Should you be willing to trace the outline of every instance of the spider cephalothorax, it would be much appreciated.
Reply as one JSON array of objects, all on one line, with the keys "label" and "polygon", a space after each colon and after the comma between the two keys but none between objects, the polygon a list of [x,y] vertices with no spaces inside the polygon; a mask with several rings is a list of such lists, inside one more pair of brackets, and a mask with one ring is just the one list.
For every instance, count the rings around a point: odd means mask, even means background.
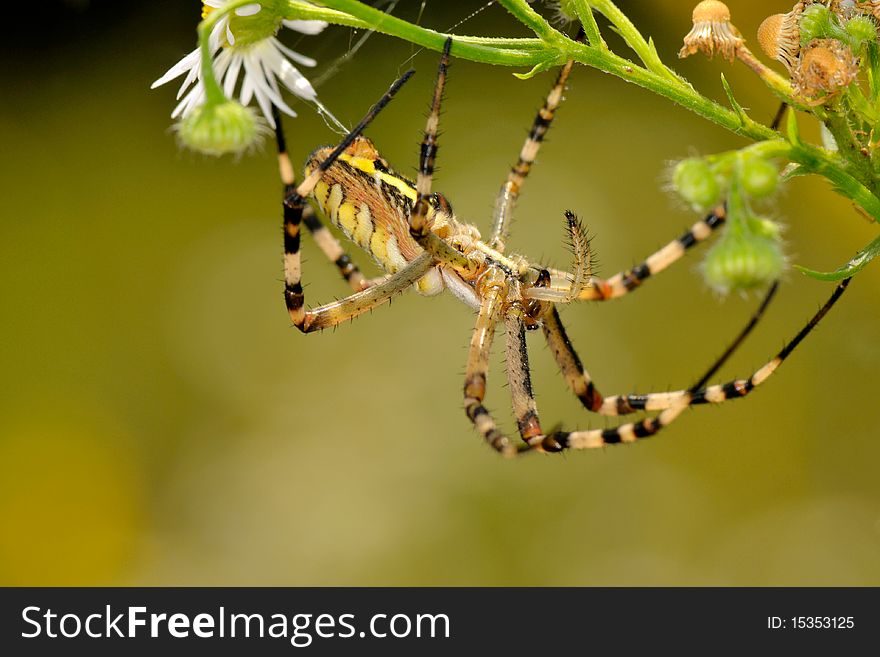
[{"label": "spider cephalothorax", "polygon": [[[514,206],[561,100],[573,63],[566,63],[538,113],[516,163],[498,193],[491,232],[485,239],[477,228],[455,216],[446,198],[431,190],[440,106],[452,40],[446,43],[423,141],[417,181],[398,175],[360,133],[410,76],[402,77],[337,147],[317,149],[306,164],[304,181],[296,187],[279,120],[277,131],[281,175],[284,183],[285,297],[291,320],[303,333],[331,327],[360,315],[411,288],[429,296],[447,290],[478,312],[468,352],[463,403],[468,417],[488,444],[507,457],[529,451],[555,452],[637,440],[655,434],[692,405],[719,402],[744,396],[766,380],[840,296],[848,281],[838,286],[833,296],[792,342],[749,378],[703,387],[758,321],[776,288],[774,284],[760,308],[724,355],[690,389],[672,392],[602,396],[570,343],[556,306],[579,301],[603,301],[627,294],[683,256],[688,249],[706,239],[725,221],[725,207],[719,206],[683,234],[633,268],[604,280],[593,275],[589,240],[573,212],[564,213],[575,261],[571,272],[555,270],[532,263],[526,256],[504,253]],[[656,416],[606,429],[545,432],[540,424],[531,381],[525,332],[539,327],[571,390],[588,410],[611,417],[640,411],[660,411]],[[355,292],[347,298],[307,310],[301,281],[300,228],[303,223]],[[498,429],[484,402],[491,346],[499,323],[505,325],[506,359],[513,408],[522,442],[518,446]],[[319,215],[338,227],[348,239],[369,253],[386,275],[370,281],[364,277],[325,226]]]}]

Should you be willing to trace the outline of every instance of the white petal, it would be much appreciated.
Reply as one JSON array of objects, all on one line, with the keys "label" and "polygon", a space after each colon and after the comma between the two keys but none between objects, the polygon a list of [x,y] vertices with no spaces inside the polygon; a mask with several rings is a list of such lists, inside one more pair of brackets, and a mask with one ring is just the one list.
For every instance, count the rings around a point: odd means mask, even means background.
[{"label": "white petal", "polygon": [[242,17],[255,15],[260,12],[262,8],[260,3],[253,3],[241,7],[235,10],[235,14]]},{"label": "white petal", "polygon": [[226,38],[230,46],[234,45],[235,41],[235,38],[233,34],[229,25],[227,23],[226,32]]},{"label": "white petal", "polygon": [[271,96],[274,95],[269,85],[266,80],[257,52],[252,51],[244,56],[244,64],[246,75],[246,79],[252,83],[255,95],[259,106],[270,123],[274,128],[274,122],[271,115]]},{"label": "white petal", "polygon": [[180,98],[189,87],[200,77],[201,73],[200,63],[198,63],[192,67],[184,80],[177,94],[176,98]]},{"label": "white petal", "polygon": [[212,54],[216,52],[221,46],[221,36],[224,31],[228,29],[228,16],[223,16],[214,27],[209,38],[209,44]]},{"label": "white petal", "polygon": [[271,102],[267,96],[259,89],[255,89],[255,96],[260,107],[267,121],[272,128],[276,127],[275,124],[271,109]]},{"label": "white petal", "polygon": [[284,112],[292,116],[296,116],[296,113],[284,102],[276,77],[278,74],[277,67],[282,63],[286,63],[281,54],[273,49],[270,56],[264,58],[261,62],[266,75],[265,79],[270,92],[269,97],[276,106]]},{"label": "white petal", "polygon": [[283,24],[287,27],[295,31],[308,35],[314,35],[319,33],[327,27],[328,23],[320,20],[284,20]]},{"label": "white petal", "polygon": [[213,65],[215,77],[218,81],[222,81],[230,65],[232,59],[234,59],[231,51],[225,48],[217,57],[214,62]]},{"label": "white petal", "polygon": [[158,87],[178,77],[199,63],[199,50],[196,49],[185,56],[173,66],[162,76],[151,84],[151,89]]},{"label": "white petal", "polygon": [[273,37],[271,40],[277,48],[281,50],[285,54],[299,64],[310,67],[314,67],[317,62],[313,59],[302,55],[286,47],[277,39]]},{"label": "white petal", "polygon": [[241,89],[240,100],[243,105],[248,105],[253,97],[253,84],[250,77],[245,73],[243,80]]},{"label": "white petal", "polygon": [[239,54],[232,58],[224,80],[224,92],[227,97],[232,97],[236,85],[238,80],[242,62],[242,58]]},{"label": "white petal", "polygon": [[204,87],[200,82],[183,98],[175,108],[171,115],[172,120],[180,116],[184,117],[191,112],[193,108],[203,103],[205,99]]},{"label": "white petal", "polygon": [[310,101],[316,99],[316,92],[306,77],[299,72],[291,63],[284,59],[279,73],[279,77],[286,87],[297,96]]}]

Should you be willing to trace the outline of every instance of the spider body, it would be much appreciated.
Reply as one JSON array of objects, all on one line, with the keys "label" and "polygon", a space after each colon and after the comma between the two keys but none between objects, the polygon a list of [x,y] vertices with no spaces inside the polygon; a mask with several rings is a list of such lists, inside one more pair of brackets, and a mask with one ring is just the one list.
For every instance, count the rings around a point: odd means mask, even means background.
[{"label": "spider body", "polygon": [[[377,266],[390,275],[395,274],[418,257],[424,250],[409,233],[409,218],[417,198],[416,184],[392,169],[366,137],[358,137],[323,174],[311,196],[320,214],[341,230],[346,237],[372,256]],[[444,197],[433,193],[428,200],[427,219],[433,233],[446,240],[467,257],[472,257],[474,243],[480,239],[480,233],[475,227],[458,221]],[[427,297],[439,294],[447,287],[447,281],[456,274],[453,270],[437,265],[427,272],[416,284],[416,290]],[[310,157],[305,169],[307,176],[328,156],[332,147],[317,149]],[[448,283],[453,289],[461,290],[461,279]]]},{"label": "spider body", "polygon": [[[425,251],[410,233],[410,218],[418,196],[415,182],[395,172],[379,154],[369,139],[359,136],[322,175],[311,196],[321,216],[338,228],[349,239],[371,255],[376,264],[388,275],[395,275]],[[528,262],[524,256],[507,256],[483,242],[478,228],[457,218],[447,200],[437,192],[429,195],[426,220],[431,232],[448,243],[471,264],[471,268],[458,269],[441,262],[432,267],[415,285],[416,292],[430,297],[447,290],[471,308],[478,310],[480,306],[480,288],[491,280],[507,288],[505,307],[515,303],[528,308],[529,328],[537,328],[550,304],[522,298],[525,289],[549,284],[549,272]],[[306,177],[331,153],[332,147],[323,147],[311,155],[305,169]]]},{"label": "spider body", "polygon": [[[590,243],[574,213],[564,213],[575,262],[569,272],[540,267],[524,256],[505,254],[505,243],[515,204],[562,98],[574,62],[564,65],[535,119],[517,160],[498,193],[491,231],[485,240],[477,228],[458,219],[445,197],[431,191],[442,93],[452,41],[446,42],[421,149],[417,181],[410,181],[393,170],[361,132],[412,73],[398,80],[351,133],[337,147],[317,149],[307,161],[304,181],[296,186],[278,116],[276,120],[280,170],[284,188],[285,303],[294,326],[306,333],[334,326],[358,316],[412,288],[427,296],[448,290],[478,313],[469,347],[463,391],[465,413],[486,443],[507,457],[530,451],[551,452],[633,442],[656,434],[692,405],[722,402],[747,395],[766,380],[835,303],[849,282],[843,281],[819,312],[778,354],[748,378],[703,387],[754,327],[776,290],[775,284],[754,316],[716,363],[690,388],[673,392],[602,396],[570,342],[557,310],[557,304],[614,299],[640,288],[642,282],[667,268],[724,223],[725,207],[718,207],[683,234],[632,268],[604,280],[592,275]],[[569,387],[588,411],[610,416],[656,410],[658,415],[610,428],[544,432],[539,419],[529,370],[526,330],[540,328]],[[338,301],[306,310],[301,278],[300,231],[302,223],[352,288],[353,294]],[[517,444],[500,431],[484,403],[491,348],[498,324],[504,324],[508,383],[521,444]],[[386,275],[372,281],[365,278],[319,218],[329,219],[349,240],[370,254]]]}]

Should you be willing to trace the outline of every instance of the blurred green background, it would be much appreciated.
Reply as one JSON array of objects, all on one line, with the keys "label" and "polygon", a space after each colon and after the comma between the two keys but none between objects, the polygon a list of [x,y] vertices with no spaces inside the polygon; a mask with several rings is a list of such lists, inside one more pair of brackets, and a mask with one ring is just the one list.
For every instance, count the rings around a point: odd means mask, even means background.
[{"label": "blurred green background", "polygon": [[[879,266],[866,270],[820,328],[769,383],[747,400],[691,411],[666,434],[632,447],[504,462],[482,445],[461,410],[461,384],[473,313],[450,297],[427,299],[409,295],[340,330],[304,337],[291,327],[281,297],[279,188],[272,148],[235,162],[181,152],[169,128],[175,86],[150,92],[150,83],[193,47],[199,2],[36,3],[6,32],[0,64],[7,94],[0,108],[3,338],[0,342],[0,584],[113,585],[880,585],[880,455],[872,374],[880,369],[877,345]],[[510,247],[550,264],[567,265],[562,210],[575,209],[591,229],[602,275],[632,265],[692,223],[695,217],[665,190],[671,159],[743,146],[744,142],[661,99],[597,71],[579,68],[520,205]],[[757,298],[718,300],[702,283],[696,254],[622,301],[565,308],[568,332],[603,393],[644,392],[688,385],[719,354],[756,306]],[[553,76],[517,81],[510,70],[456,61],[450,74],[436,187],[450,198],[459,215],[487,229],[496,193]],[[377,35],[318,90],[322,99],[343,121],[353,123],[410,62],[419,74],[367,131],[391,162],[412,173],[438,56]],[[826,270],[840,265],[877,230],[813,178],[792,182],[768,212],[787,221],[788,251],[795,262]],[[690,4],[622,3],[664,57],[709,95],[721,98],[721,70],[755,118],[770,121],[777,104],[742,66],[674,57],[690,24]],[[723,372],[723,378],[749,374],[798,330],[832,288],[792,272],[759,330]],[[568,393],[539,334],[532,334],[534,378],[545,426],[604,426]],[[286,43],[319,60],[319,71],[333,64],[359,35],[332,26],[318,39],[284,34]],[[305,240],[307,300],[314,304],[346,293],[332,266]],[[295,161],[336,137],[308,107],[287,125]],[[524,30],[496,6],[456,28],[458,33],[521,35]],[[483,3],[428,1],[421,23],[447,29]],[[788,5],[732,1],[735,23],[750,38],[763,16]],[[513,431],[499,346],[487,403]],[[403,0],[396,13],[415,20],[421,3]]]}]

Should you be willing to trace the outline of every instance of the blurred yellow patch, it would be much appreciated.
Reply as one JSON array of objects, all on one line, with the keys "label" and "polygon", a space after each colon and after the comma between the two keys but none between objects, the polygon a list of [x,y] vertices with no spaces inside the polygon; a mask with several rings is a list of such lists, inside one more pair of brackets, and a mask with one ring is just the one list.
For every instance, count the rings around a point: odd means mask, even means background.
[{"label": "blurred yellow patch", "polygon": [[37,423],[4,428],[0,437],[0,585],[108,585],[121,583],[120,578],[131,563],[137,534],[143,530],[138,478],[124,439],[106,427]]}]

